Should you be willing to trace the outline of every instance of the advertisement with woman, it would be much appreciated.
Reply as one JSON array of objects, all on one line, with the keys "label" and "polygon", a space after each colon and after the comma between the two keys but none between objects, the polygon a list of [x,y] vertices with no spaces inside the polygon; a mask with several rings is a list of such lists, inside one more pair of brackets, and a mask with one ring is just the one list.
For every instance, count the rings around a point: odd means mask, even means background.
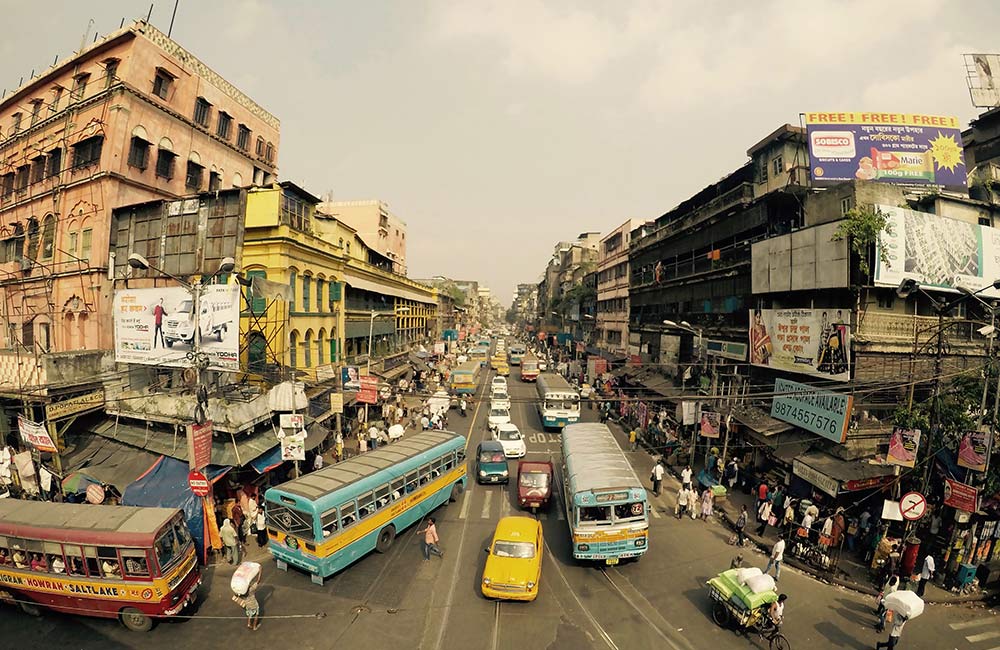
[{"label": "advertisement with woman", "polygon": [[850,360],[851,340],[849,323],[851,310],[830,308],[826,309],[758,309],[750,314],[749,344],[751,364],[817,376],[840,381],[848,381],[850,377]]}]

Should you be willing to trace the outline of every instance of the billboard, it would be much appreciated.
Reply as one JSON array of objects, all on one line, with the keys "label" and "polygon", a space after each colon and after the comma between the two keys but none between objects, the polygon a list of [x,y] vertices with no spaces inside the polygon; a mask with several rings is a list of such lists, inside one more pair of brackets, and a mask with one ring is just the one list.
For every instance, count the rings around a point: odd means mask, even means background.
[{"label": "billboard", "polygon": [[973,105],[979,108],[992,108],[1000,105],[1000,54],[964,54],[967,71],[968,84]]},{"label": "billboard", "polygon": [[887,463],[910,468],[914,468],[921,435],[921,429],[906,429],[899,427],[894,427],[891,437],[886,457]]},{"label": "billboard", "polygon": [[899,113],[846,112],[805,113],[812,183],[816,186],[830,185],[853,180],[865,180],[904,185],[937,187],[961,191],[967,188],[967,175],[962,146],[961,125],[957,117]]},{"label": "billboard", "polygon": [[342,391],[347,392],[357,392],[360,388],[360,378],[359,367],[355,366],[345,366],[341,368]]},{"label": "billboard", "polygon": [[57,449],[44,424],[31,421],[20,415],[17,417],[18,424],[18,428],[22,441],[41,452],[56,453]]},{"label": "billboard", "polygon": [[721,427],[721,416],[719,412],[706,411],[702,411],[700,421],[700,433],[702,437],[713,438],[719,438]]},{"label": "billboard", "polygon": [[1000,292],[990,286],[994,279],[1000,277],[1000,230],[990,227],[893,206],[879,205],[875,206],[888,216],[888,232],[884,231],[879,235],[880,243],[887,252],[889,260],[885,264],[877,255],[873,282],[878,286],[898,287],[902,279],[916,279],[923,287],[954,291],[958,285],[975,291],[987,287],[980,296],[1000,299]]},{"label": "billboard", "polygon": [[958,465],[976,472],[986,472],[990,450],[989,449],[991,434],[983,431],[966,431],[960,441],[957,461]]},{"label": "billboard", "polygon": [[[191,293],[183,286],[146,289],[128,289],[116,291],[114,301],[115,362],[176,367],[191,367],[194,361],[188,356],[195,348],[195,336],[193,300]],[[208,367],[215,370],[234,371],[239,370],[239,322],[241,293],[238,285],[208,285],[201,288],[198,349],[208,358]]]},{"label": "billboard", "polygon": [[972,486],[950,479],[945,479],[943,500],[944,504],[951,507],[968,512],[975,512],[978,508],[978,489]]},{"label": "billboard", "polygon": [[749,343],[751,364],[785,371],[801,373],[841,381],[849,381],[851,357],[850,309],[771,309],[755,310],[750,313]]},{"label": "billboard", "polygon": [[853,403],[853,396],[818,389],[796,382],[779,378],[775,380],[774,394],[770,416],[803,428],[835,442],[842,443],[846,440],[846,434]]}]

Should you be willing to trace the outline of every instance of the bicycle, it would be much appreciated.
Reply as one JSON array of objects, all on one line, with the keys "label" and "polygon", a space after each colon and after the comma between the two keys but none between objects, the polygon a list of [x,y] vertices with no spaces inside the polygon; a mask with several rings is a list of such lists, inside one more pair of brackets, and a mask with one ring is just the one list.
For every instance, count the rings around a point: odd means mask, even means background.
[{"label": "bicycle", "polygon": [[770,650],[790,650],[791,646],[787,639],[780,631],[780,623],[774,622],[768,614],[766,606],[755,610],[747,624],[747,628],[756,632],[762,641],[767,641]]}]

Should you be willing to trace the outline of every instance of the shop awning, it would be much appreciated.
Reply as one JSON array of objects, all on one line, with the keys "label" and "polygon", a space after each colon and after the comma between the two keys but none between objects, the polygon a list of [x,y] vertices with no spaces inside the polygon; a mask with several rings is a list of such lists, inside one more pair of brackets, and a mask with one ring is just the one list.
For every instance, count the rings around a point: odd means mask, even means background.
[{"label": "shop awning", "polygon": [[761,409],[754,407],[738,407],[733,409],[732,414],[734,419],[742,425],[755,432],[764,436],[773,436],[794,429],[794,425],[773,418],[766,412]]},{"label": "shop awning", "polygon": [[122,494],[126,487],[147,471],[157,460],[159,456],[91,433],[71,437],[67,442],[73,445],[73,448],[61,454],[64,475],[68,476],[74,472],[80,472],[104,484],[112,485]]},{"label": "shop awning", "polygon": [[892,481],[894,477],[893,467],[868,463],[863,461],[846,461],[819,451],[813,451],[795,457],[793,461],[793,473],[803,479],[829,494],[834,495],[838,492],[858,491],[882,486]]},{"label": "shop awning", "polygon": [[379,294],[388,295],[427,304],[434,304],[435,300],[431,297],[414,290],[400,287],[391,286],[374,281],[360,278],[352,275],[348,275],[343,279],[349,286],[359,289]]}]

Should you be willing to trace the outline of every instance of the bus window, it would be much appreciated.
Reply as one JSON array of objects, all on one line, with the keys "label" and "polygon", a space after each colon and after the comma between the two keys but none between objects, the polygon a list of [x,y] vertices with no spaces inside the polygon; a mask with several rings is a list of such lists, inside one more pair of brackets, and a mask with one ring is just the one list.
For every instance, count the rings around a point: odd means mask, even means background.
[{"label": "bus window", "polygon": [[454,467],[455,461],[455,456],[454,452],[450,452],[443,457],[443,470],[447,471]]},{"label": "bus window", "polygon": [[338,513],[336,509],[332,509],[321,515],[322,535],[324,539],[332,535],[338,530],[339,522]]},{"label": "bus window", "polygon": [[119,579],[122,577],[122,569],[118,555],[117,550],[111,547],[99,547],[97,550],[97,556],[100,566],[101,575],[106,578]]},{"label": "bus window", "polygon": [[645,508],[643,502],[632,502],[634,503],[618,504],[614,506],[614,515],[616,521],[621,521],[640,520],[644,518],[645,512]]},{"label": "bus window", "polygon": [[418,475],[416,471],[406,474],[406,493],[410,493],[416,490],[417,484],[417,477]]},{"label": "bus window", "polygon": [[357,497],[359,519],[362,519],[374,513],[374,500],[373,493],[369,492]]},{"label": "bus window", "polygon": [[579,507],[579,518],[581,524],[598,525],[605,525],[611,523],[611,510],[609,506],[592,506],[588,507]]},{"label": "bus window", "polygon": [[71,575],[84,575],[84,571],[83,552],[80,546],[66,544],[63,547],[65,553],[67,573]]},{"label": "bus window", "polygon": [[341,516],[341,527],[346,528],[356,522],[357,519],[356,514],[356,506],[354,501],[353,501],[342,504],[339,508]]},{"label": "bus window", "polygon": [[419,485],[424,485],[429,481],[430,477],[430,465],[424,465],[419,468]]},{"label": "bus window", "polygon": [[26,543],[24,539],[11,538],[11,555],[13,564],[17,568],[27,568],[29,560],[25,550]]},{"label": "bus window", "polygon": [[403,493],[404,489],[404,478],[399,478],[392,481],[390,485],[391,491],[391,499],[394,501],[399,499]]},{"label": "bus window", "polygon": [[45,557],[49,571],[56,573],[65,573],[66,567],[63,555],[62,544],[50,542],[45,542],[44,546],[46,554]]},{"label": "bus window", "polygon": [[126,575],[130,577],[149,577],[148,561],[145,550],[139,549],[121,549],[121,555],[123,560]]},{"label": "bus window", "polygon": [[387,484],[380,487],[375,490],[376,510],[384,507],[389,503],[390,497],[390,486]]}]

